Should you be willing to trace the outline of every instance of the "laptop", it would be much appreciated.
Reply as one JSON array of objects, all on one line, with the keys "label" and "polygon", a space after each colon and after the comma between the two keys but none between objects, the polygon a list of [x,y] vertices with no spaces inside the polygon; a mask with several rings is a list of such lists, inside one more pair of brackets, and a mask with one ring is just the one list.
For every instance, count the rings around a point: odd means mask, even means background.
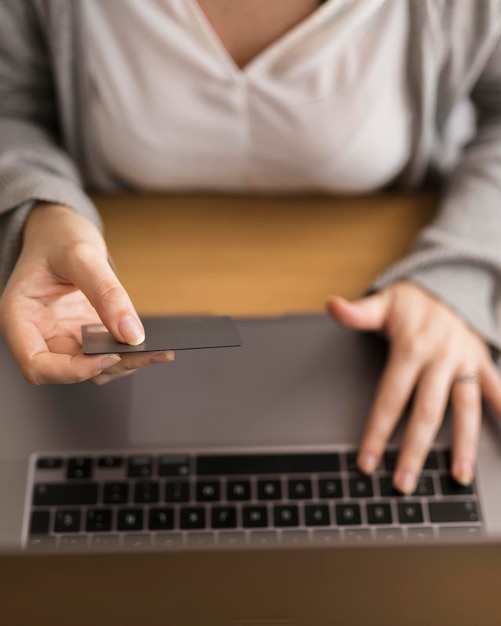
[{"label": "laptop", "polygon": [[387,352],[382,338],[341,328],[325,314],[236,320],[244,347],[178,351],[175,363],[147,368],[101,388],[92,384],[34,387],[24,381],[2,341],[0,345],[0,395],[2,399],[0,451],[0,549],[59,552],[109,550],[175,552],[311,548],[328,547],[343,549],[360,544],[435,543],[497,536],[501,530],[501,497],[498,490],[501,473],[500,435],[496,420],[486,412],[481,435],[475,484],[466,488],[455,483],[449,476],[451,430],[448,416],[427,461],[415,494],[403,497],[390,486],[402,430],[398,429],[375,476],[365,477],[356,470],[356,452]]},{"label": "laptop", "polygon": [[150,552],[111,554],[26,553],[0,556],[0,616],[3,624],[10,626],[69,624],[76,626],[103,624],[110,626],[194,626],[331,626],[335,624],[354,626],[443,626],[447,624],[458,626],[496,625],[500,622],[499,596],[501,543],[482,543],[417,545],[415,544],[318,546],[307,548],[249,549]]}]

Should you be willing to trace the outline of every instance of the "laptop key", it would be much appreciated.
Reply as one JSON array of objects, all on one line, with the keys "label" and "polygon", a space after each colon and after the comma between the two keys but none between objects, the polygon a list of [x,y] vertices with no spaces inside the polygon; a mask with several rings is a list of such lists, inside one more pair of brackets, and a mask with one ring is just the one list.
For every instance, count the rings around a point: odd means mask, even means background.
[{"label": "laptop key", "polygon": [[246,480],[229,480],[227,483],[227,500],[232,501],[246,501],[251,499],[251,485],[250,481]]},{"label": "laptop key", "polygon": [[331,544],[340,542],[341,538],[341,532],[337,529],[330,529],[328,530],[315,530],[313,535],[313,539],[314,543],[327,544]]},{"label": "laptop key", "polygon": [[218,541],[219,545],[230,546],[235,546],[242,545],[246,543],[246,537],[245,532],[221,532],[218,536]]},{"label": "laptop key", "polygon": [[402,524],[416,524],[423,523],[423,513],[421,505],[419,502],[400,502],[397,504],[398,510],[399,522]]},{"label": "laptop key", "polygon": [[309,538],[308,531],[303,530],[290,531],[286,530],[281,532],[281,540],[283,544],[290,545],[303,545],[309,543]]},{"label": "laptop key", "polygon": [[289,499],[312,499],[312,487],[311,480],[307,479],[290,479],[288,482],[288,491]]},{"label": "laptop key", "polygon": [[127,473],[128,477],[135,478],[144,478],[152,476],[153,470],[153,460],[152,456],[148,455],[137,455],[129,457],[128,462],[128,468]]},{"label": "laptop key", "polygon": [[445,468],[449,470],[451,469],[452,465],[452,453],[451,449],[447,449],[443,451],[443,452]]},{"label": "laptop key", "polygon": [[339,455],[335,453],[321,453],[309,454],[300,453],[296,454],[253,454],[223,455],[199,455],[196,461],[197,473],[203,475],[225,475],[272,474],[276,473],[280,474],[336,472],[340,471]]},{"label": "laptop key", "polygon": [[392,477],[388,476],[382,476],[379,480],[380,493],[382,497],[403,497],[403,494],[394,488],[392,482]]},{"label": "laptop key", "polygon": [[258,480],[257,485],[257,496],[259,500],[278,500],[282,498],[282,488],[280,480],[273,479],[271,480]]},{"label": "laptop key", "polygon": [[435,495],[435,490],[432,477],[428,475],[420,476],[417,484],[416,489],[412,495],[425,496],[430,496]]},{"label": "laptop key", "polygon": [[[384,465],[385,469],[389,472],[393,472],[396,468],[399,452],[398,450],[387,451],[384,455]],[[425,461],[423,466],[425,470],[434,470],[438,469],[438,457],[436,451],[432,450],[429,453]]]},{"label": "laptop key", "polygon": [[143,513],[142,509],[136,508],[128,508],[124,509],[119,509],[117,513],[117,530],[122,531],[139,531],[143,529]]},{"label": "laptop key", "polygon": [[250,540],[251,544],[256,545],[273,545],[278,543],[278,533],[275,531],[252,531],[250,534]]},{"label": "laptop key", "polygon": [[215,481],[199,481],[196,486],[196,497],[197,501],[202,502],[212,502],[220,500],[220,486],[219,482]]},{"label": "laptop key", "polygon": [[404,537],[402,529],[397,527],[392,527],[388,528],[376,528],[376,540],[386,542],[403,541]]},{"label": "laptop key", "polygon": [[170,507],[165,508],[150,508],[149,513],[149,517],[148,526],[149,530],[174,530],[174,508]]},{"label": "laptop key", "polygon": [[274,525],[277,527],[291,527],[299,525],[299,513],[297,505],[274,505]]},{"label": "laptop key", "polygon": [[318,483],[319,493],[319,497],[323,499],[332,498],[342,498],[343,496],[342,482],[341,479],[335,478],[331,478],[327,479],[319,479]]},{"label": "laptop key", "polygon": [[66,477],[69,479],[84,479],[92,477],[93,459],[89,457],[75,457],[68,460]]},{"label": "laptop key", "polygon": [[37,506],[78,505],[91,505],[97,503],[98,489],[97,483],[39,483],[34,485],[34,491],[33,504]]},{"label": "laptop key", "polygon": [[78,510],[56,510],[54,531],[57,533],[62,532],[68,533],[79,532],[81,523],[81,512]]},{"label": "laptop key", "polygon": [[187,476],[190,472],[190,468],[189,457],[186,455],[166,454],[159,457],[159,475],[171,477],[178,476]]},{"label": "laptop key", "polygon": [[469,495],[473,494],[473,485],[464,486],[454,480],[450,474],[440,476],[440,483],[443,496],[444,495]]},{"label": "laptop key", "polygon": [[359,471],[357,463],[358,453],[357,451],[353,451],[351,452],[347,452],[345,456],[346,467],[348,472],[353,472],[358,473]]},{"label": "laptop key", "polygon": [[433,450],[431,451],[430,451],[425,461],[424,466],[423,466],[425,470],[436,470],[439,468],[437,452]]},{"label": "laptop key", "polygon": [[349,491],[352,498],[369,498],[374,496],[374,492],[373,487],[372,480],[370,476],[366,476],[360,475],[360,476],[349,478]]},{"label": "laptop key", "polygon": [[189,533],[186,538],[187,545],[194,546],[199,546],[201,547],[209,545],[213,545],[215,542],[215,534],[211,532],[205,532],[201,533]]},{"label": "laptop key", "polygon": [[88,509],[86,517],[86,532],[98,532],[111,531],[112,527],[112,509]]},{"label": "laptop key", "polygon": [[389,472],[393,472],[395,471],[399,453],[398,450],[389,450],[384,453],[383,460],[384,468]]},{"label": "laptop key", "polygon": [[46,535],[49,533],[50,519],[50,511],[40,511],[33,511],[31,515],[30,528],[30,535]]},{"label": "laptop key", "polygon": [[430,527],[409,527],[407,530],[407,536],[410,541],[431,541],[435,539],[434,529]]},{"label": "laptop key", "polygon": [[105,549],[115,547],[119,545],[119,534],[106,534],[104,535],[91,535],[91,544],[92,548],[101,549]]},{"label": "laptop key", "polygon": [[29,537],[26,547],[31,550],[52,550],[56,548],[56,537],[48,535],[38,535],[30,538]]},{"label": "laptop key", "polygon": [[428,504],[431,523],[442,523],[444,524],[458,522],[477,522],[479,518],[475,501],[447,501],[443,502],[429,502]]},{"label": "laptop key", "polygon": [[455,526],[451,527],[447,526],[439,527],[439,534],[441,538],[452,539],[479,539],[483,537],[483,529],[479,526]]},{"label": "laptop key", "polygon": [[268,526],[268,514],[266,506],[244,506],[242,512],[243,520],[243,524],[244,528],[263,528]]},{"label": "laptop key", "polygon": [[159,484],[156,482],[147,481],[149,482],[137,482],[135,486],[134,493],[134,503],[157,503],[159,499]]},{"label": "laptop key", "polygon": [[97,463],[98,467],[110,469],[120,467],[123,465],[123,458],[120,456],[109,455],[103,456],[98,458]]},{"label": "laptop key", "polygon": [[37,459],[36,465],[37,469],[57,469],[63,467],[63,459],[58,457],[44,457]]},{"label": "laptop key", "polygon": [[160,533],[155,535],[154,541],[155,547],[166,548],[173,548],[181,546],[183,542],[183,537],[182,533]]},{"label": "laptop key", "polygon": [[127,503],[128,499],[128,482],[105,482],[104,485],[103,502],[106,504],[122,504]]},{"label": "laptop key", "polygon": [[133,534],[125,535],[123,539],[123,546],[127,548],[136,549],[144,549],[152,547],[152,537],[148,534],[141,533],[139,534]]},{"label": "laptop key", "polygon": [[359,542],[366,542],[372,540],[372,535],[370,529],[350,529],[352,528],[344,530],[344,539],[345,541],[354,543]]},{"label": "laptop key", "polygon": [[338,504],[335,509],[336,511],[336,520],[338,525],[361,525],[361,517],[360,506],[357,504]]},{"label": "laptop key", "polygon": [[237,512],[235,507],[213,507],[211,513],[211,524],[212,528],[217,529],[221,529],[236,528],[237,524]]},{"label": "laptop key", "polygon": [[367,505],[367,516],[369,524],[374,525],[391,525],[393,520],[392,517],[391,507],[389,503],[371,503]]},{"label": "laptop key", "polygon": [[88,548],[88,537],[85,535],[70,535],[66,536],[61,536],[59,543],[59,549],[69,551],[76,550],[84,550]]},{"label": "laptop key", "polygon": [[326,526],[330,525],[330,518],[329,507],[326,505],[305,505],[305,524],[308,526]]},{"label": "laptop key", "polygon": [[180,509],[180,528],[184,530],[204,529],[206,527],[205,514],[205,509],[202,507],[185,507]]},{"label": "laptop key", "polygon": [[165,498],[166,502],[188,502],[190,499],[190,486],[188,481],[174,481],[172,482],[167,482],[165,488]]},{"label": "laptop key", "polygon": [[[435,490],[432,477],[428,475],[419,477],[416,489],[412,495],[425,496],[435,495]],[[403,494],[394,488],[392,482],[392,476],[384,476],[379,479],[380,492],[382,497],[403,497]]]}]

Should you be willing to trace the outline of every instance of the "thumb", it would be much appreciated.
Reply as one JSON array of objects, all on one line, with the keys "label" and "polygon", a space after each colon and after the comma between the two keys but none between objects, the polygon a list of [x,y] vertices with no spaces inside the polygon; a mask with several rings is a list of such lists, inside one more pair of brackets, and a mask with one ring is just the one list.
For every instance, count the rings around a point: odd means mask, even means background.
[{"label": "thumb", "polygon": [[118,279],[105,255],[93,245],[78,245],[78,251],[67,261],[64,274],[66,278],[81,290],[95,309],[105,326],[118,341],[132,345],[138,345],[144,341],[145,337],[144,328],[126,291]]},{"label": "thumb", "polygon": [[389,309],[390,300],[387,292],[382,291],[376,294],[351,302],[339,296],[333,296],[329,297],[326,304],[329,314],[342,325],[353,328],[363,330],[382,330],[386,322]]}]

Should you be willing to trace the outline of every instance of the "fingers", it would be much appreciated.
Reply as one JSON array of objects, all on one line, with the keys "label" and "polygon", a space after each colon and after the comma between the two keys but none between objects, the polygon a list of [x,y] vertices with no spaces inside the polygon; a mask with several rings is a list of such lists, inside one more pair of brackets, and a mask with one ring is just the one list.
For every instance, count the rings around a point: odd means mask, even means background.
[{"label": "fingers", "polygon": [[94,378],[109,368],[113,367],[121,360],[117,354],[89,356],[81,354],[80,350],[76,351],[72,349],[64,353],[52,352],[35,325],[27,323],[25,324],[13,324],[6,338],[8,345],[26,380],[34,385],[75,383]]},{"label": "fingers", "polygon": [[23,250],[0,300],[0,327],[17,362],[26,379],[33,384],[77,382],[98,377],[106,370],[109,379],[123,375],[128,371],[144,366],[147,356],[133,368],[127,363],[117,366],[122,361],[118,355],[92,356],[81,354],[81,325],[101,320],[117,340],[131,344],[140,344],[144,339],[144,330],[137,314],[125,290],[118,280],[108,262],[105,243],[99,231],[88,221],[65,207],[48,205],[34,209],[25,228]]},{"label": "fingers", "polygon": [[370,473],[374,471],[380,461],[388,441],[391,436],[396,425],[400,419],[418,378],[420,365],[413,360],[404,358],[397,348],[393,348],[390,353],[389,359],[380,380],[373,405],[360,447],[358,458],[358,465],[363,472]]},{"label": "fingers", "polygon": [[[392,482],[398,490],[408,494],[415,490],[421,470],[442,422],[450,398],[453,417],[453,450],[451,471],[454,478],[462,484],[470,484],[473,478],[482,414],[482,393],[501,416],[501,378],[482,339],[447,307],[412,284],[404,283],[393,286],[391,296],[385,299],[372,296],[351,304],[340,298],[331,298],[328,303],[329,312],[340,322],[354,328],[384,330],[391,344],[390,357],[381,379],[360,447],[358,465],[362,472],[372,473],[380,462],[385,448],[414,391],[414,399],[412,409],[402,440],[401,448]],[[479,378],[466,376],[475,371]]]},{"label": "fingers", "polygon": [[[103,384],[129,374],[149,365],[173,361],[175,356],[172,351],[126,355],[122,358],[117,354],[99,355],[91,356],[82,354],[80,344],[73,340],[73,346],[68,345],[71,340],[65,337],[65,342],[50,340],[46,343],[36,327],[32,325],[26,325],[21,334],[27,342],[16,340],[8,345],[11,351],[27,381],[35,385],[48,384],[75,383],[90,380],[99,384]],[[64,349],[64,353],[55,352],[56,349]],[[10,336],[19,337],[19,333],[14,333]],[[27,345],[31,347],[28,353],[26,349]]]},{"label": "fingers", "polygon": [[95,384],[102,385],[117,379],[131,374],[139,369],[155,364],[165,363],[173,361],[175,357],[174,352],[169,350],[152,353],[128,354],[123,354],[121,360],[112,367],[107,369],[92,379]]},{"label": "fingers", "polygon": [[132,345],[138,345],[143,342],[145,338],[143,326],[126,291],[113,271],[106,257],[96,253],[95,246],[83,242],[78,244],[71,249],[71,253],[66,256],[64,263],[65,277],[82,291],[96,310],[101,320],[117,340]]},{"label": "fingers", "polygon": [[345,299],[338,296],[332,296],[327,301],[327,310],[339,323],[352,328],[363,330],[382,330],[387,319],[391,298],[390,293],[385,290],[379,293],[359,300],[355,302],[350,302]]},{"label": "fingers", "polygon": [[453,372],[451,365],[446,363],[437,362],[423,370],[417,389],[412,410],[402,443],[401,449],[393,479],[394,487],[404,493],[411,493],[415,490],[421,470],[443,419],[448,401]]},{"label": "fingers", "polygon": [[469,485],[473,479],[475,461],[480,431],[482,410],[481,399],[481,388],[479,382],[463,379],[452,384],[451,399],[454,413],[453,442],[452,476],[462,485]]},{"label": "fingers", "polygon": [[[421,369],[407,365],[397,356],[392,356],[383,374],[373,407],[360,448],[358,465],[362,472],[372,473],[380,462],[385,448],[401,415],[412,390],[417,380],[416,391],[412,409],[403,438],[397,464],[393,478],[393,486],[405,494],[413,493],[416,488],[420,473],[440,427],[450,398],[453,406],[453,454],[452,475],[459,483],[468,484],[472,482],[482,414],[480,385],[469,382],[453,383],[464,371],[459,374],[453,367],[453,362],[435,361]],[[501,385],[497,393],[501,401]]]}]

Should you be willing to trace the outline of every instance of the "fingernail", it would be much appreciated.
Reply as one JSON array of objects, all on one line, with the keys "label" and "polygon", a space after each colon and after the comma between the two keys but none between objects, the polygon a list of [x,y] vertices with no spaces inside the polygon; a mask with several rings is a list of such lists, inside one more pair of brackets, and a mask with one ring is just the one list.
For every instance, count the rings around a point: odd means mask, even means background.
[{"label": "fingernail", "polygon": [[338,295],[329,295],[326,300],[327,302],[331,302],[332,300],[336,300],[344,302],[348,302],[346,299]]},{"label": "fingernail", "polygon": [[462,459],[454,463],[453,474],[454,479],[459,483],[465,486],[469,486],[473,479],[473,466],[470,460]]},{"label": "fingernail", "polygon": [[100,362],[99,366],[99,370],[102,371],[116,364],[121,361],[121,357],[117,354],[108,355],[108,356]]},{"label": "fingernail", "polygon": [[394,484],[397,489],[406,494],[409,494],[415,491],[416,485],[416,476],[412,472],[404,471],[400,471],[395,474],[394,480]]},{"label": "fingernail", "polygon": [[150,357],[149,362],[151,364],[155,364],[173,361],[175,357],[173,351],[164,351],[166,352],[161,352],[157,353]]},{"label": "fingernail", "polygon": [[126,342],[130,345],[138,345],[144,342],[145,338],[145,335],[138,322],[134,316],[130,315],[125,317],[120,321],[118,325],[118,329]]},{"label": "fingernail", "polygon": [[361,470],[365,473],[369,474],[375,471],[377,464],[377,460],[375,455],[371,453],[360,454],[358,461],[358,465]]}]

